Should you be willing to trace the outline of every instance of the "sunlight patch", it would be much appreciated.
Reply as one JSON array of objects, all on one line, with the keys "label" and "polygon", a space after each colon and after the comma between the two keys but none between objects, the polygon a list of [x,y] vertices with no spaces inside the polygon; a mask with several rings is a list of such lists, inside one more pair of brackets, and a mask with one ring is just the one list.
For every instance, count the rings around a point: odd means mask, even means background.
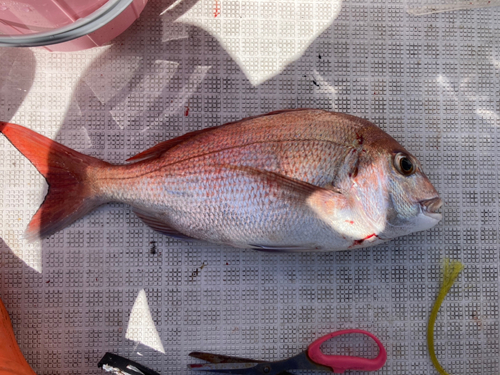
[{"label": "sunlight patch", "polygon": [[150,347],[164,354],[165,351],[152,317],[144,288],[139,293],[132,308],[126,334],[127,339],[139,342],[146,346]]}]

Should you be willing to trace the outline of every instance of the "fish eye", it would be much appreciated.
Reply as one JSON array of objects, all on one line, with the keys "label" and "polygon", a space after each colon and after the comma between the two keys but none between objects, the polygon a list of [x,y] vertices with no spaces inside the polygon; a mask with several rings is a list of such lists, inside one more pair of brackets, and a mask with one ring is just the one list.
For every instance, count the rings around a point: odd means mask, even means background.
[{"label": "fish eye", "polygon": [[415,167],[411,159],[407,155],[402,153],[398,153],[395,157],[394,160],[394,164],[397,170],[402,174],[406,176],[413,174],[415,171]]}]

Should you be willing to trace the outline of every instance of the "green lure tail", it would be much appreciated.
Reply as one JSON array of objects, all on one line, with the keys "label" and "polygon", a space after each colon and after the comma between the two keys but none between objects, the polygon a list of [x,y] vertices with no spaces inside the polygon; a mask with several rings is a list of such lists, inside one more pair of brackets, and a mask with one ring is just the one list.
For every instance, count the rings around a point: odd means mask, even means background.
[{"label": "green lure tail", "polygon": [[434,339],[434,330],[438,312],[446,296],[464,267],[462,263],[458,261],[453,261],[449,259],[444,259],[443,278],[441,288],[430,315],[427,330],[427,340],[430,357],[435,367],[441,375],[449,375],[440,364],[435,354]]}]

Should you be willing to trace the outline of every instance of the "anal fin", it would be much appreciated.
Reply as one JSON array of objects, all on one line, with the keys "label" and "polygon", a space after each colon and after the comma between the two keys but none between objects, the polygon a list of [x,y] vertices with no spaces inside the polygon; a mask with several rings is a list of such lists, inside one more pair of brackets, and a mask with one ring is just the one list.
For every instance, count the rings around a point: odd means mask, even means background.
[{"label": "anal fin", "polygon": [[154,230],[165,235],[178,239],[187,240],[195,240],[195,239],[184,234],[171,227],[167,224],[162,221],[157,217],[145,211],[135,208],[134,207],[133,211],[143,222]]}]

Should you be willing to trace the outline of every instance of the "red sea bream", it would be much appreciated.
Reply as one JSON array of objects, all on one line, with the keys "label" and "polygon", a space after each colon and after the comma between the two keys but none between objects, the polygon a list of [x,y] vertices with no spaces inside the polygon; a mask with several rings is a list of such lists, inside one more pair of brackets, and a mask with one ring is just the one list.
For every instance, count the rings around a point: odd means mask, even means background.
[{"label": "red sea bream", "polygon": [[19,125],[0,122],[0,130],[35,166],[48,182],[49,190],[44,202],[31,221],[26,231],[28,239],[44,238],[66,227],[98,206],[113,201],[128,204],[143,221],[157,231],[176,237],[197,239],[236,247],[272,251],[328,251],[366,247],[404,235],[434,227],[442,217],[437,211],[442,203],[437,192],[422,170],[420,163],[394,139],[375,125],[365,120],[349,115],[309,109],[276,112],[190,133],[161,143],[130,159],[130,164],[114,165],[77,152]]}]

